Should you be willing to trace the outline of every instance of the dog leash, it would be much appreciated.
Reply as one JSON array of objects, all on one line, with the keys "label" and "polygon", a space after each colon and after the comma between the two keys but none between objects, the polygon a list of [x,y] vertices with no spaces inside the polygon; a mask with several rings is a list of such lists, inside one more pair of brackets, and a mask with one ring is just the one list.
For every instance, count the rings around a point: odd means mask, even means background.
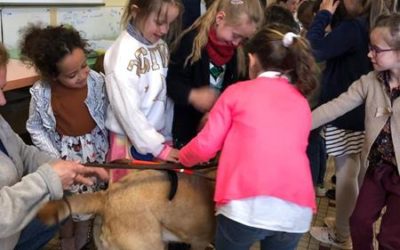
[{"label": "dog leash", "polygon": [[194,166],[189,168],[177,163],[174,163],[151,161],[135,160],[125,159],[121,159],[106,163],[87,163],[81,164],[88,167],[93,167],[109,169],[119,169],[142,170],[167,170],[174,171],[180,173],[185,173],[183,174],[198,176],[204,178],[210,181],[215,181],[215,179],[208,176],[204,174],[198,172],[198,170],[211,168],[216,167],[216,161],[212,161],[199,165]]}]

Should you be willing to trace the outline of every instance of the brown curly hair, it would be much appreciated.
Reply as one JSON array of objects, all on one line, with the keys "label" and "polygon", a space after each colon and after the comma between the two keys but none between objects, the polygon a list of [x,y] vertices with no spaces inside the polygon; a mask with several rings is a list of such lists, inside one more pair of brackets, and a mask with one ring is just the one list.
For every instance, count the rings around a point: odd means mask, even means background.
[{"label": "brown curly hair", "polygon": [[22,31],[22,38],[20,42],[21,60],[26,64],[34,66],[43,79],[51,79],[57,77],[60,73],[56,64],[66,56],[66,55],[71,54],[74,49],[79,48],[88,53],[87,47],[88,45],[85,39],[82,39],[78,31],[77,31],[71,27],[66,27],[62,25],[58,26],[48,26],[43,28],[38,25],[30,25]]},{"label": "brown curly hair", "polygon": [[2,43],[0,43],[0,67],[3,66],[4,66],[8,63],[9,57],[9,55],[6,49]]}]

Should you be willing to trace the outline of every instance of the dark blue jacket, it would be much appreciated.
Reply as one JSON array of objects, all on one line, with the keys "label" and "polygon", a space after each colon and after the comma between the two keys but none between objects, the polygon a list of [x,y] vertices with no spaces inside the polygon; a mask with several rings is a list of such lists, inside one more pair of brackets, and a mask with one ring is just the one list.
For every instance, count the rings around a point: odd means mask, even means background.
[{"label": "dark blue jacket", "polygon": [[182,2],[184,6],[184,11],[182,17],[182,28],[185,29],[189,27],[198,17],[200,17],[201,12],[201,8],[200,6],[201,0],[182,0]]},{"label": "dark blue jacket", "polygon": [[[322,10],[317,13],[307,34],[307,38],[311,45],[316,60],[320,62],[325,61],[326,66],[322,74],[320,104],[327,102],[345,92],[352,83],[363,75],[372,70],[372,66],[368,56],[369,30],[369,26],[367,18],[361,17],[343,20],[333,28],[331,32],[327,34],[325,32],[326,27],[331,23],[332,18],[332,14],[326,10]],[[364,106],[361,106],[330,123],[339,128],[360,131],[364,130]]]}]

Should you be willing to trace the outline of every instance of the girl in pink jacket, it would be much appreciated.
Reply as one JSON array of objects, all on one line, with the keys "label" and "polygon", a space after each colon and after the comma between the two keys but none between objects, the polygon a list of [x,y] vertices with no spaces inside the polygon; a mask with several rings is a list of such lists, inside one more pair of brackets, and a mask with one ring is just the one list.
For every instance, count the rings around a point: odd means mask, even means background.
[{"label": "girl in pink jacket", "polygon": [[188,166],[207,161],[221,151],[217,175],[216,190],[214,199],[217,204],[217,221],[216,248],[233,250],[240,249],[248,249],[256,241],[261,241],[261,249],[295,249],[302,234],[309,230],[315,205],[313,186],[306,150],[311,124],[311,112],[307,101],[304,96],[314,89],[316,82],[316,66],[306,41],[282,27],[271,28],[267,27],[258,32],[248,43],[250,80],[234,84],[223,93],[211,110],[208,122],[200,133],[179,152],[179,159],[183,165]]}]

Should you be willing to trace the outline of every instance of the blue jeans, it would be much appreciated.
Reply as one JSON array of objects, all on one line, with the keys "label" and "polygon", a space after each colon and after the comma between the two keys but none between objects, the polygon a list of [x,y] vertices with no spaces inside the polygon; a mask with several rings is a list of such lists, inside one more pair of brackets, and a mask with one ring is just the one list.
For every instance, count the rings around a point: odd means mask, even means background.
[{"label": "blue jeans", "polygon": [[292,250],[296,249],[298,243],[303,234],[304,233],[291,233],[267,230],[247,226],[232,220],[222,215],[217,215],[217,226],[215,244],[217,250],[248,250],[255,242],[260,241],[261,243],[261,250]]},{"label": "blue jeans", "polygon": [[42,249],[54,236],[58,229],[58,225],[50,226],[50,227],[42,223],[37,219],[33,219],[22,231],[18,243],[14,250],[31,250]]}]

